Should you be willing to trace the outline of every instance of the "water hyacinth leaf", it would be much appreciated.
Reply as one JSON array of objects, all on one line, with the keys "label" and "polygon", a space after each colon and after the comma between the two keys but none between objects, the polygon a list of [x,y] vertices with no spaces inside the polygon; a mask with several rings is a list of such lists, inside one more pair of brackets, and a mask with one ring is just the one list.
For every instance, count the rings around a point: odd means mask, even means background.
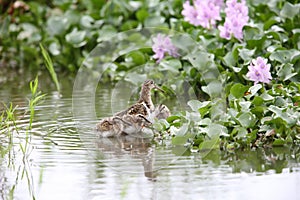
[{"label": "water hyacinth leaf", "polygon": [[188,139],[190,138],[186,136],[176,136],[172,138],[172,144],[175,145],[182,145],[186,144]]},{"label": "water hyacinth leaf", "polygon": [[132,62],[136,65],[141,65],[145,63],[146,61],[145,57],[143,53],[139,51],[134,51],[132,52],[127,55],[126,54],[125,61],[128,62]]},{"label": "water hyacinth leaf", "polygon": [[138,22],[135,20],[127,20],[126,22],[122,24],[121,29],[123,31],[131,30],[132,29],[137,27],[138,26]]},{"label": "water hyacinth leaf", "polygon": [[229,51],[231,52],[229,52],[225,55],[223,59],[224,61],[227,66],[231,67],[235,66],[237,62],[237,58],[233,55],[233,52]]},{"label": "water hyacinth leaf", "polygon": [[249,128],[253,127],[255,124],[256,120],[255,116],[251,113],[242,113],[237,119],[242,127]]},{"label": "water hyacinth leaf", "polygon": [[297,116],[293,116],[289,115],[288,114],[286,110],[273,105],[271,105],[268,107],[268,111],[269,110],[275,114],[275,118],[278,118],[285,121],[288,125],[292,126],[293,125],[297,122]]},{"label": "water hyacinth leaf", "polygon": [[137,21],[144,22],[144,20],[149,16],[149,12],[148,14],[147,10],[143,9],[139,9],[136,13],[136,18],[139,20]]},{"label": "water hyacinth leaf", "polygon": [[220,97],[222,94],[223,90],[223,86],[221,82],[217,80],[211,82],[206,86],[202,86],[201,88],[205,93],[209,94],[211,98]]},{"label": "water hyacinth leaf", "polygon": [[256,106],[259,106],[263,104],[264,102],[263,98],[259,96],[255,96],[251,103]]},{"label": "water hyacinth leaf", "polygon": [[73,47],[78,48],[83,46],[87,43],[86,39],[85,41],[86,31],[79,31],[75,28],[76,29],[73,29],[71,33],[67,34],[65,37],[66,41],[73,45]]},{"label": "water hyacinth leaf", "polygon": [[53,16],[49,18],[47,22],[47,29],[49,34],[53,36],[58,35],[58,36],[61,35],[68,29],[69,25],[67,18],[65,18],[62,16]]},{"label": "water hyacinth leaf", "polygon": [[263,36],[262,32],[259,27],[257,27],[245,26],[244,29],[244,38],[246,41],[261,40]]},{"label": "water hyacinth leaf", "polygon": [[293,19],[297,14],[298,16],[300,12],[300,8],[299,4],[294,5],[288,2],[285,2],[285,3],[283,7],[280,12],[280,16],[284,18],[286,18]]},{"label": "water hyacinth leaf", "polygon": [[198,51],[194,53],[192,53],[187,55],[187,58],[192,65],[197,69],[201,71],[203,71],[207,70],[208,66],[210,66],[213,62],[214,64],[214,55],[206,52]]},{"label": "water hyacinth leaf", "polygon": [[144,81],[147,79],[147,75],[145,74],[139,74],[135,72],[131,72],[127,74],[125,78],[125,80],[134,84],[135,85],[139,84],[137,85],[139,85]]},{"label": "water hyacinth leaf", "polygon": [[99,35],[97,39],[97,42],[108,41],[110,41],[112,37],[112,36],[116,35],[117,31],[115,27],[111,25],[105,25],[98,31],[98,35]]},{"label": "water hyacinth leaf", "polygon": [[275,98],[266,92],[265,92],[261,95],[259,96],[262,97],[264,101],[269,101],[274,99]]},{"label": "water hyacinth leaf", "polygon": [[280,96],[276,97],[275,96],[275,100],[274,105],[280,107],[285,107],[283,106],[287,105],[287,103],[285,99]]},{"label": "water hyacinth leaf", "polygon": [[283,146],[287,143],[286,142],[285,140],[280,138],[281,139],[275,139],[273,143],[271,144],[274,146]]},{"label": "water hyacinth leaf", "polygon": [[177,59],[171,59],[167,60],[162,60],[159,65],[159,70],[162,71],[170,71],[176,73],[178,73],[180,68],[182,67],[181,62]]},{"label": "water hyacinth leaf", "polygon": [[165,22],[165,18],[161,16],[148,16],[144,21],[145,28],[146,27],[152,27],[167,28],[168,26],[169,25],[163,22]]},{"label": "water hyacinth leaf", "polygon": [[299,50],[291,49],[289,50],[277,50],[272,53],[271,54],[269,58],[273,61],[277,61],[281,63],[288,63],[294,61],[298,59],[300,55],[300,51]]},{"label": "water hyacinth leaf", "polygon": [[49,46],[49,50],[51,54],[55,56],[60,54],[60,45],[58,43],[54,42],[52,42]]},{"label": "water hyacinth leaf", "polygon": [[261,119],[264,115],[264,114],[266,107],[260,106],[255,106],[255,107],[251,109],[251,113],[253,113],[257,118]]},{"label": "water hyacinth leaf", "polygon": [[253,55],[254,55],[255,51],[255,49],[251,50],[245,48],[241,48],[241,50],[239,47],[238,52],[239,52],[239,56],[245,61],[249,61],[251,60]]},{"label": "water hyacinth leaf", "polygon": [[237,127],[236,130],[237,128],[237,133],[236,137],[238,138],[242,138],[246,137],[246,136],[248,133],[247,129],[244,127]]},{"label": "water hyacinth leaf", "polygon": [[252,86],[251,86],[248,91],[250,92],[249,96],[251,97],[257,94],[257,93],[262,87],[262,85],[260,84],[256,84]]},{"label": "water hyacinth leaf", "polygon": [[183,124],[185,125],[182,125],[179,129],[175,130],[174,134],[175,132],[175,135],[180,136],[182,136],[186,134],[188,130],[188,126],[189,128],[188,124]]},{"label": "water hyacinth leaf", "polygon": [[244,96],[246,91],[248,91],[249,87],[248,86],[244,86],[244,85],[240,83],[237,83],[233,85],[230,90],[230,94],[234,96],[234,97],[238,99],[238,98],[242,98]]},{"label": "water hyacinth leaf", "polygon": [[83,27],[88,28],[92,28],[94,25],[95,21],[92,17],[88,15],[85,15],[81,17],[80,22]]},{"label": "water hyacinth leaf", "polygon": [[277,75],[284,81],[288,80],[296,75],[297,75],[297,73],[292,71],[294,71],[294,68],[292,64],[288,63],[287,64],[280,66],[282,67],[278,70]]},{"label": "water hyacinth leaf", "polygon": [[198,112],[187,112],[186,110],[186,118],[191,121],[194,122],[199,122],[201,120],[200,113]]},{"label": "water hyacinth leaf", "polygon": [[187,103],[191,108],[192,110],[197,112],[199,109],[204,107],[208,105],[209,104],[211,103],[209,101],[201,102],[198,100],[191,100]]},{"label": "water hyacinth leaf", "polygon": [[216,135],[207,140],[205,140],[199,145],[199,149],[202,150],[209,150],[218,149],[219,147],[220,139],[218,135]]},{"label": "water hyacinth leaf", "polygon": [[170,123],[174,122],[176,120],[182,119],[178,116],[174,115],[175,116],[171,116],[167,118],[167,122]]},{"label": "water hyacinth leaf", "polygon": [[229,136],[228,131],[226,127],[220,124],[212,123],[208,126],[207,133],[207,135],[212,138],[216,136],[227,136],[225,137]]}]

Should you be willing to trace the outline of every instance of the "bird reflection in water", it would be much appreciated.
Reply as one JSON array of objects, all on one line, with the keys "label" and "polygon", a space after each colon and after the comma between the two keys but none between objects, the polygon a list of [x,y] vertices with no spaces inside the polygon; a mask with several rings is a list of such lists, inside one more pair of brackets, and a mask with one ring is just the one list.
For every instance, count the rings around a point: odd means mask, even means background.
[{"label": "bird reflection in water", "polygon": [[[141,159],[143,167],[145,177],[152,181],[156,181],[157,172],[154,168],[155,148],[151,141],[151,138],[147,138],[135,137],[127,135],[122,135],[124,136],[105,138],[98,138],[96,142],[96,146],[99,151],[111,160],[115,158],[115,159],[119,159],[125,157],[128,159],[129,154],[133,161],[136,161],[136,158]],[[132,172],[136,173],[135,166],[130,167]],[[124,165],[124,171],[129,170]]]}]

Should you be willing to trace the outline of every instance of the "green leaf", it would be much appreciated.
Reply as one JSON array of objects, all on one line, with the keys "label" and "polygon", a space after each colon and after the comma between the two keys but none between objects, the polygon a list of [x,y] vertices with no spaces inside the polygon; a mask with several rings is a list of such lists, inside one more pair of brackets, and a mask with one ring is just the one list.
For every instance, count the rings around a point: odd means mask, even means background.
[{"label": "green leaf", "polygon": [[249,87],[247,86],[245,86],[239,83],[237,83],[233,85],[230,90],[230,94],[234,96],[236,98],[242,98],[245,94],[246,90],[247,92]]},{"label": "green leaf", "polygon": [[223,59],[226,65],[230,67],[231,67],[235,66],[237,62],[237,57],[236,59],[233,55],[233,52],[231,51],[229,51],[224,57]]},{"label": "green leaf", "polygon": [[136,18],[141,22],[143,22],[149,15],[149,14],[145,9],[141,9],[137,11],[136,14]]},{"label": "green leaf", "polygon": [[253,55],[254,55],[255,51],[255,49],[251,50],[244,48],[240,48],[242,49],[238,49],[239,55],[244,61],[249,61],[251,60]]},{"label": "green leaf", "polygon": [[173,115],[167,118],[167,122],[170,123],[175,122],[173,121],[181,119],[180,116]]},{"label": "green leaf", "polygon": [[261,119],[264,115],[265,107],[261,106],[255,106],[255,107],[251,109],[251,111],[257,118]]},{"label": "green leaf", "polygon": [[167,28],[168,26],[167,22],[166,24],[165,21],[165,17],[161,16],[149,16],[145,19],[144,23],[146,28],[147,27],[152,27]]},{"label": "green leaf", "polygon": [[83,15],[80,21],[81,25],[86,28],[92,28],[94,25],[95,21],[92,17],[88,15],[84,15],[84,17]]},{"label": "green leaf", "polygon": [[190,138],[186,136],[176,136],[172,138],[172,144],[175,145],[182,145],[186,144],[188,139]]},{"label": "green leaf", "polygon": [[58,43],[54,42],[52,42],[49,46],[49,50],[52,55],[56,56],[60,54],[61,53],[60,50],[60,45]]},{"label": "green leaf", "polygon": [[289,63],[282,65],[280,69],[278,70],[277,75],[284,81],[288,80],[298,74],[295,72],[294,71],[293,65]]},{"label": "green leaf", "polygon": [[125,78],[125,80],[134,84],[135,86],[138,82],[139,83],[147,79],[147,75],[145,74],[139,74],[135,72],[131,72],[127,74]]},{"label": "green leaf", "polygon": [[202,150],[210,150],[219,148],[220,139],[218,135],[215,135],[215,136],[208,140],[203,141],[199,146],[199,149]]},{"label": "green leaf", "polygon": [[228,136],[228,131],[226,127],[220,124],[212,123],[210,124],[209,125],[207,131],[207,135],[212,138],[216,136]]},{"label": "green leaf", "polygon": [[257,94],[257,93],[262,87],[262,85],[260,84],[256,84],[252,86],[251,86],[248,91],[251,93],[250,96],[251,97]]},{"label": "green leaf", "polygon": [[197,100],[190,100],[187,104],[190,106],[193,111],[198,111],[198,109],[202,107],[202,102],[201,102]]},{"label": "green leaf", "polygon": [[214,55],[206,52],[201,51],[197,51],[197,52],[187,55],[187,58],[192,65],[201,72],[208,70],[208,69],[214,62]]},{"label": "green leaf", "polygon": [[175,73],[178,73],[180,68],[182,67],[181,62],[177,59],[172,59],[166,60],[167,59],[163,60],[162,60],[159,65],[159,70],[162,71],[171,71]]},{"label": "green leaf", "polygon": [[283,7],[280,12],[280,14],[283,18],[287,18],[292,19],[297,15],[299,15],[300,9],[300,8],[299,4],[294,5],[288,2],[285,2],[284,6]]},{"label": "green leaf", "polygon": [[66,18],[62,16],[52,16],[48,19],[47,24],[47,29],[49,34],[53,36],[56,35],[60,36],[61,35],[69,28],[69,24],[67,18]]},{"label": "green leaf", "polygon": [[145,57],[143,53],[139,51],[132,51],[134,52],[130,52],[127,56],[126,54],[125,61],[128,62],[132,62],[136,65],[138,66],[144,64],[146,61]]},{"label": "green leaf", "polygon": [[253,100],[252,99],[252,104],[256,106],[259,106],[263,104],[264,102],[263,98],[259,96],[255,96]]},{"label": "green leaf", "polygon": [[86,39],[85,41],[86,31],[79,31],[75,28],[76,29],[73,29],[71,33],[67,34],[65,37],[66,41],[73,45],[73,47],[78,48],[83,46],[87,43]]},{"label": "green leaf", "polygon": [[286,144],[285,140],[281,139],[275,139],[272,145],[275,146],[284,146]]},{"label": "green leaf", "polygon": [[174,126],[170,127],[170,130],[171,134],[178,136],[182,136],[186,135],[186,134],[188,130],[188,126],[189,128],[188,124],[183,124],[180,128],[172,127]]},{"label": "green leaf", "polygon": [[281,63],[287,63],[292,62],[292,61],[300,56],[300,52],[299,50],[291,49],[289,50],[277,50],[272,53],[271,53],[270,57],[269,57],[271,61],[277,61]]},{"label": "green leaf", "polygon": [[209,94],[211,98],[219,97],[223,94],[224,90],[223,92],[223,86],[221,82],[217,80],[215,80],[210,82],[209,82],[207,86],[202,86],[201,88],[205,93]]},{"label": "green leaf", "polygon": [[249,128],[253,127],[255,124],[256,120],[255,116],[251,113],[242,113],[237,119],[242,127]]}]

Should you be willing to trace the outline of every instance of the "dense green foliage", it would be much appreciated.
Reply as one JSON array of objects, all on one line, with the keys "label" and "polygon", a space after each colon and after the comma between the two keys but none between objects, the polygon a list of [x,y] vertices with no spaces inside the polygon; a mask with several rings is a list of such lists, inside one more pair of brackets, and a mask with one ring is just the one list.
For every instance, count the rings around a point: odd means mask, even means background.
[{"label": "dense green foliage", "polygon": [[[193,51],[186,53],[184,57],[174,58],[168,56],[158,64],[152,59],[153,53],[151,48],[133,51],[125,54],[116,59],[105,77],[109,80],[117,80],[127,72],[126,78],[134,82],[139,78],[143,78],[145,72],[150,76],[159,80],[163,77],[175,77],[163,83],[163,88],[172,94],[173,87],[184,88],[184,82],[188,83],[198,98],[187,103],[192,110],[176,113],[166,121],[160,121],[156,127],[162,131],[168,130],[174,136],[172,140],[174,144],[184,144],[188,141],[195,147],[202,149],[213,148],[215,143],[226,149],[272,145],[299,144],[300,138],[300,27],[300,5],[297,0],[291,1],[274,0],[270,1],[251,0],[247,1],[250,21],[243,29],[244,40],[231,39],[227,40],[220,37],[217,28],[205,29],[200,26],[196,27],[185,22],[181,13],[184,1],[175,0],[169,1],[119,1],[115,0],[105,1],[88,0],[78,1],[66,0],[62,1],[54,0],[46,3],[39,1],[28,1],[25,7],[15,8],[12,12],[8,12],[14,4],[2,8],[0,35],[0,58],[1,66],[8,67],[22,67],[28,69],[38,68],[43,62],[39,46],[41,42],[50,53],[56,70],[67,70],[71,72],[76,72],[89,52],[99,44],[110,39],[112,35],[125,31],[145,27],[159,27],[187,34],[199,45]],[[259,56],[267,58],[271,66],[272,81],[268,84],[255,84],[246,78],[250,62]],[[129,72],[137,65],[147,66],[147,70],[137,76],[136,72]],[[182,45],[190,42],[183,40]],[[190,92],[183,89],[183,93]],[[217,69],[217,73],[211,72]]]}]

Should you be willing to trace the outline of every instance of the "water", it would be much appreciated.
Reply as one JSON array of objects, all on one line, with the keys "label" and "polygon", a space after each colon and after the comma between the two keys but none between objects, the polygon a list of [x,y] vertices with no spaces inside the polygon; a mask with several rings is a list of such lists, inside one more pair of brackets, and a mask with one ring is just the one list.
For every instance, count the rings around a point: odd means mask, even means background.
[{"label": "water", "polygon": [[[16,123],[19,128],[18,132],[12,131],[14,138],[14,145],[8,152],[9,142],[6,129],[1,129],[0,140],[1,144],[0,153],[0,199],[29,199],[33,196],[37,199],[160,199],[300,199],[298,192],[300,181],[299,148],[286,147],[282,148],[251,150],[251,151],[224,152],[217,150],[206,152],[191,152],[182,147],[174,147],[167,142],[163,144],[156,144],[147,139],[132,138],[110,139],[99,139],[93,130],[97,120],[89,117],[85,102],[89,101],[84,94],[75,96],[81,101],[83,106],[77,109],[82,116],[75,115],[72,106],[72,81],[64,83],[61,95],[49,88],[45,91],[48,95],[37,107],[29,144],[25,160],[19,144],[25,144],[26,129],[29,121],[29,113],[24,113],[27,109],[27,98],[31,95],[26,85],[11,84],[3,85],[0,89],[0,99],[6,103],[11,101],[19,105],[17,109]],[[96,95],[96,108],[97,118],[111,115],[111,88],[104,85]],[[121,98],[119,106],[126,106]]]}]

